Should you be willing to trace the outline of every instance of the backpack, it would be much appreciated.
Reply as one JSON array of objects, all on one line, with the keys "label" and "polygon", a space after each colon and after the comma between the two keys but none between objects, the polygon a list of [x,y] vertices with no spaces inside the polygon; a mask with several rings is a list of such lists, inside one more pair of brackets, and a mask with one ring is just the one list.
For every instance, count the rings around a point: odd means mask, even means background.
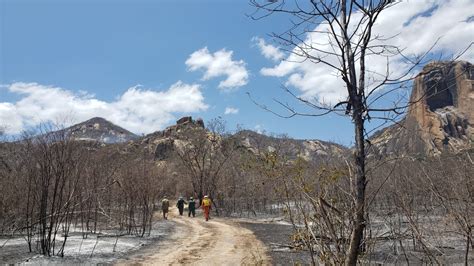
[{"label": "backpack", "polygon": [[211,200],[207,198],[204,198],[202,202],[203,206],[205,206],[206,207],[211,206]]}]

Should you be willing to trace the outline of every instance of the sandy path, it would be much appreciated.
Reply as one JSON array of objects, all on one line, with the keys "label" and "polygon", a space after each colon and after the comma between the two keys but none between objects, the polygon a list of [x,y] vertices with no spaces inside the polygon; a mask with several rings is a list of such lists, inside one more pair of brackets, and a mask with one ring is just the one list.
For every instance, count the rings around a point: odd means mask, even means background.
[{"label": "sandy path", "polygon": [[153,248],[140,255],[138,259],[130,258],[119,263],[130,264],[161,265],[263,265],[270,264],[270,260],[266,254],[266,249],[263,243],[259,241],[251,231],[231,221],[220,218],[214,218],[207,222],[205,221],[200,213],[194,218],[176,215],[177,209],[170,209],[170,220],[176,222],[176,228],[169,240],[158,248]]}]

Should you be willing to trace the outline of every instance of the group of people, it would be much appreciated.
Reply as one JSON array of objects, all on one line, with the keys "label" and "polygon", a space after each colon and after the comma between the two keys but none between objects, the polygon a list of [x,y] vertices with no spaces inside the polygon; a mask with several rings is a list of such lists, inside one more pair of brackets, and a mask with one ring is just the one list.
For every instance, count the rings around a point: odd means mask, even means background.
[{"label": "group of people", "polygon": [[[184,212],[184,206],[188,204],[188,217],[192,217],[191,216],[195,217],[196,209],[196,203],[193,197],[190,197],[188,202],[185,201],[183,197],[179,197],[176,206],[177,207],[179,211],[179,215],[182,216]],[[207,222],[210,218],[210,213],[212,206],[212,202],[210,198],[206,195],[202,199],[200,207],[202,208],[204,212],[204,216]],[[165,196],[162,201],[162,205],[163,217],[164,219],[168,219],[168,214],[170,205],[169,201],[166,196]]]}]

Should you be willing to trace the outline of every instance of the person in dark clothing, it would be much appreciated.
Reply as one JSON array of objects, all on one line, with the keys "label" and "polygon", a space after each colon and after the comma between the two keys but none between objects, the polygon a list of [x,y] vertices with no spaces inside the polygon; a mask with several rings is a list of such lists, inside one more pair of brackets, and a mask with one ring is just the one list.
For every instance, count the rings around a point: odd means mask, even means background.
[{"label": "person in dark clothing", "polygon": [[184,205],[188,203],[182,198],[184,197],[180,197],[178,201],[177,200],[177,205],[176,205],[179,211],[179,213],[182,217],[184,209]]},{"label": "person in dark clothing", "polygon": [[166,196],[165,196],[162,201],[162,205],[163,217],[166,221],[168,217],[169,205],[169,201]]},{"label": "person in dark clothing", "polygon": [[196,203],[195,200],[192,198],[194,197],[190,197],[188,205],[188,217],[191,217],[191,213],[194,218],[195,216]]}]

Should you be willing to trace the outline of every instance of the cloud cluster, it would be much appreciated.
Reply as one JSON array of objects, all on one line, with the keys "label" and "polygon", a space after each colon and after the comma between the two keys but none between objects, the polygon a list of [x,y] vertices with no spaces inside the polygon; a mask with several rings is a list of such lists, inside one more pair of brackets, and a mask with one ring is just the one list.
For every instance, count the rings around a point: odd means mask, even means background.
[{"label": "cloud cluster", "polygon": [[249,75],[243,60],[236,61],[232,60],[233,51],[229,51],[222,49],[214,53],[210,53],[206,46],[201,49],[196,51],[189,56],[185,63],[190,71],[204,70],[204,75],[202,79],[205,80],[222,76],[226,76],[226,79],[220,82],[218,88],[226,90],[243,86],[247,84],[248,82]]},{"label": "cloud cluster", "polygon": [[84,92],[76,93],[63,88],[32,83],[13,83],[2,88],[20,97],[18,101],[12,102],[0,102],[0,120],[6,128],[6,132],[10,134],[16,134],[29,127],[33,127],[43,122],[66,121],[70,124],[83,121],[96,116],[104,117],[112,122],[136,133],[149,133],[161,129],[167,124],[176,118],[173,114],[203,111],[208,108],[204,101],[204,97],[198,84],[188,84],[178,81],[166,90],[160,91],[142,88],[138,86],[130,88],[114,100],[109,102],[97,99],[92,95]]},{"label": "cloud cluster", "polygon": [[263,38],[257,37],[255,37],[251,39],[257,46],[264,57],[271,60],[275,61],[279,61],[284,58],[285,54],[277,47],[271,44],[266,43],[266,42]]},{"label": "cloud cluster", "polygon": [[239,109],[237,108],[230,107],[226,107],[225,110],[224,114],[226,115],[233,114],[237,114],[239,113]]},{"label": "cloud cluster", "polygon": [[[411,56],[418,55],[426,51],[440,38],[437,45],[432,49],[433,54],[440,54],[449,55],[458,53],[466,49],[473,40],[474,24],[473,14],[474,6],[474,1],[466,0],[447,1],[443,0],[435,0],[431,1],[401,1],[394,6],[383,11],[374,27],[372,36],[378,36],[382,38],[394,37],[386,42],[404,49],[404,54]],[[332,52],[334,48],[328,42],[326,33],[328,25],[321,24],[313,31],[307,34],[301,49],[297,48],[283,61],[272,67],[260,69],[260,73],[265,76],[286,77],[286,86],[292,86],[298,89],[303,97],[314,98],[323,103],[333,104],[346,98],[347,92],[341,79],[337,72],[329,66],[322,64],[315,64],[308,60],[304,61],[302,57],[297,55],[308,51],[316,58],[322,54],[316,50]],[[396,77],[408,67],[401,56],[395,56],[389,57],[372,55],[367,57],[368,73],[380,73],[384,74],[388,71],[391,77]],[[462,59],[469,60],[474,60],[474,46],[463,55]],[[333,64],[339,65],[340,63],[337,57],[327,55],[323,58]],[[373,85],[382,77],[377,74],[371,74],[368,78]],[[350,26],[354,28],[361,14],[355,13]],[[390,63],[390,68],[386,69],[387,59]],[[264,56],[269,57],[265,54],[262,50]]]},{"label": "cloud cluster", "polygon": [[[129,89],[112,101],[106,101],[98,99],[93,95],[83,91],[77,92],[54,86],[48,86],[36,83],[28,83],[18,82],[0,86],[0,90],[6,90],[17,97],[18,101],[10,102],[0,102],[0,128],[5,127],[6,134],[17,134],[24,130],[46,122],[58,122],[65,123],[65,126],[86,120],[96,116],[100,116],[135,133],[149,133],[161,129],[175,119],[175,114],[204,111],[208,108],[199,84],[188,84],[178,81],[167,89],[159,91],[136,86]],[[226,76],[226,79],[220,82],[219,89],[230,89],[245,85],[248,81],[248,73],[243,60],[237,61],[232,60],[233,52],[223,49],[211,54],[206,47],[192,53],[187,60],[186,64],[190,71],[205,69],[203,80],[208,80],[215,77]],[[235,108],[227,107],[224,114],[237,114],[239,110]]]}]

